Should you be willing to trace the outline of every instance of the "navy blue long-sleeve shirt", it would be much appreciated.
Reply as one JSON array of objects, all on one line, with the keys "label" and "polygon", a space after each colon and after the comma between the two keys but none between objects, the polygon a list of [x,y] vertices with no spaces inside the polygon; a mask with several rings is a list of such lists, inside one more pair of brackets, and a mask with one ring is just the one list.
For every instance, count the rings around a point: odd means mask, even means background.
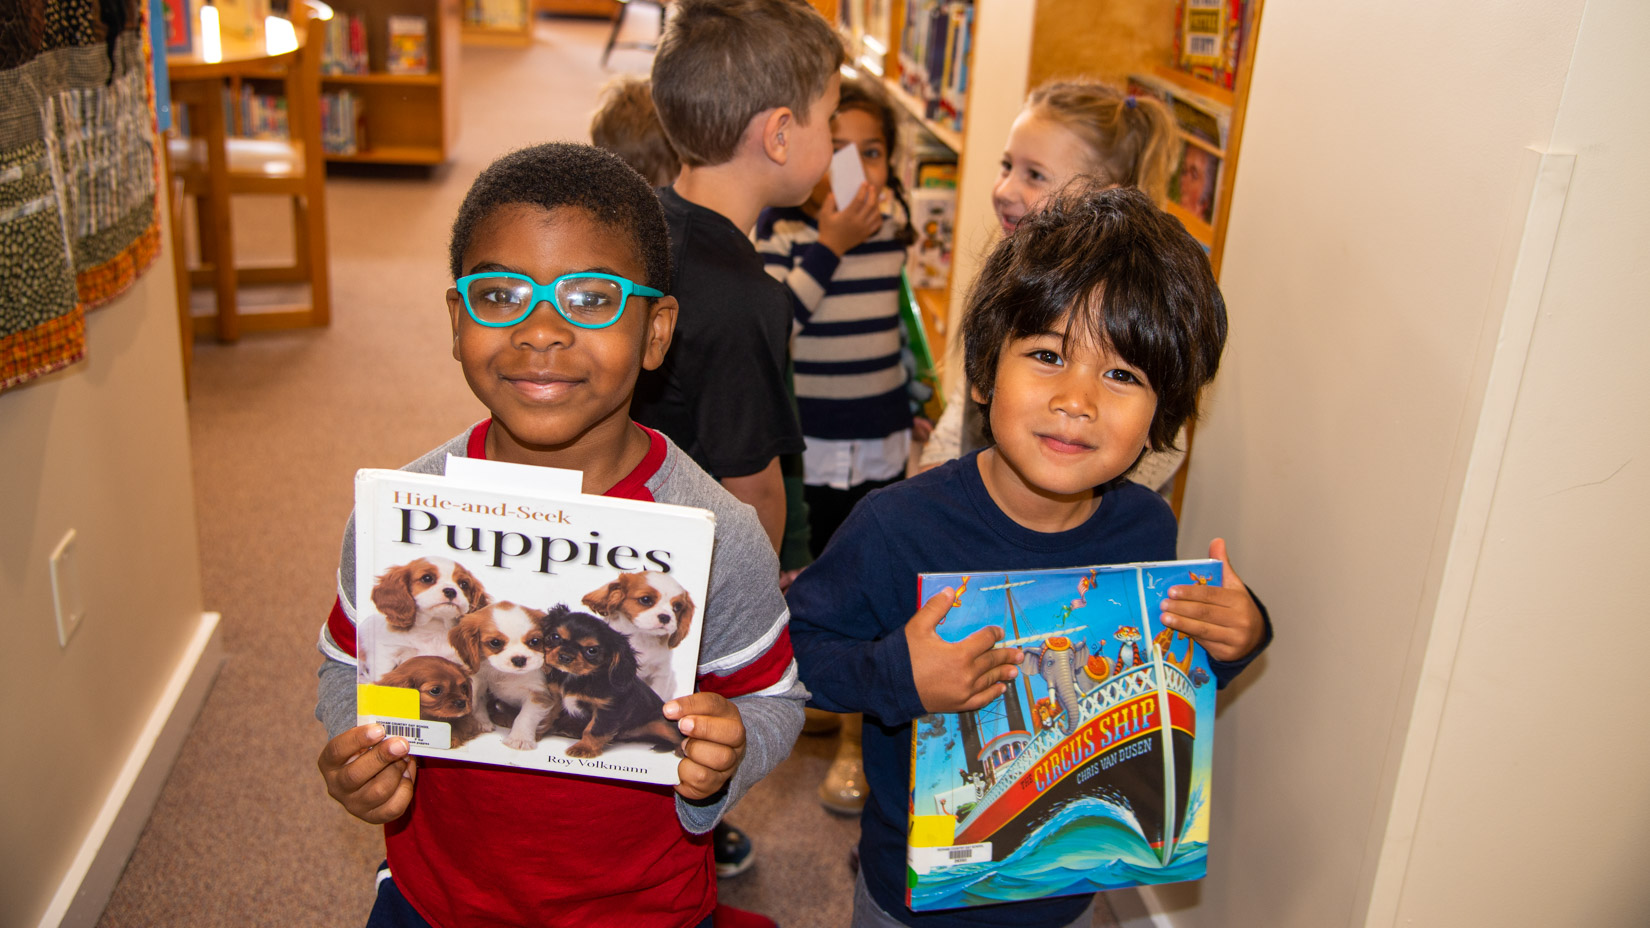
[{"label": "navy blue long-sleeve shirt", "polygon": [[[861,819],[861,867],[873,899],[897,919],[912,926],[1063,926],[1083,912],[1091,897],[1080,895],[995,906],[917,914],[905,907],[906,833],[912,721],[925,713],[915,686],[903,627],[918,608],[918,574],[926,572],[969,572],[1070,567],[1174,559],[1177,526],[1167,502],[1142,486],[1125,482],[1105,490],[1097,511],[1082,525],[1063,532],[1041,533],[1016,524],[991,499],[979,474],[975,453],[872,494],[854,509],[822,554],[790,587],[791,637],[802,680],[814,694],[811,704],[830,711],[866,713],[862,745],[869,797]],[[1218,684],[1222,687],[1266,647],[1272,637],[1269,619],[1261,646],[1238,662],[1210,661]]]}]

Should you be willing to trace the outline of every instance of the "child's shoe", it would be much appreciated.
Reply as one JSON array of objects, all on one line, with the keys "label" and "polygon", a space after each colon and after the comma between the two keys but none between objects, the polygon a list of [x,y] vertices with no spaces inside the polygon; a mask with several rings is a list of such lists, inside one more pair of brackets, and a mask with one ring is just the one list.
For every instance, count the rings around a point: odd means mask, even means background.
[{"label": "child's shoe", "polygon": [[716,870],[718,878],[730,878],[746,871],[754,864],[754,852],[752,843],[747,835],[724,821],[717,824],[714,829],[712,841]]},{"label": "child's shoe", "polygon": [[844,815],[859,815],[866,801],[867,789],[863,768],[861,738],[862,715],[844,715],[836,756],[818,791],[819,800],[827,810]]}]

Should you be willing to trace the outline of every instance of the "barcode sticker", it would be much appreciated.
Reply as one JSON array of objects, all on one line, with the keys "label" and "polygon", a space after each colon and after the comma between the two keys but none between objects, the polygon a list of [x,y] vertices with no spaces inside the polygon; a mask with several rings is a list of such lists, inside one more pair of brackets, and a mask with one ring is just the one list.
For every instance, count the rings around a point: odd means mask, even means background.
[{"label": "barcode sticker", "polygon": [[1193,56],[1204,57],[1214,57],[1217,53],[1217,40],[1215,36],[1199,35],[1189,35],[1186,40],[1188,53]]},{"label": "barcode sticker", "polygon": [[416,746],[448,750],[451,745],[451,727],[449,723],[437,721],[427,721],[369,715],[360,715],[358,719],[358,724],[378,723],[384,728],[386,737],[401,737]]},{"label": "barcode sticker", "polygon": [[975,863],[989,862],[993,859],[991,842],[983,842],[975,844],[959,845],[948,847],[908,847],[908,862],[913,871],[920,875],[925,875],[934,870]]}]

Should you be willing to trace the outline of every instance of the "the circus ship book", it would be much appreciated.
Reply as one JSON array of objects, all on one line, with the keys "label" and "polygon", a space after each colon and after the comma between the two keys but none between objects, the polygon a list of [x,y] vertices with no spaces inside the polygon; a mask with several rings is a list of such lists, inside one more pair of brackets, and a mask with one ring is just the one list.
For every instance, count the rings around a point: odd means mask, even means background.
[{"label": "the circus ship book", "polygon": [[975,712],[924,716],[914,724],[908,859],[908,904],[915,911],[957,908],[1197,879],[1205,875],[1216,685],[1203,647],[1158,622],[1170,586],[1222,583],[1220,561],[1197,560],[1035,571],[923,574],[920,579],[922,602],[948,586],[958,594],[938,633],[951,642],[989,625],[1003,628],[1003,643],[1027,651],[1020,673],[1004,696]]},{"label": "the circus ship book", "polygon": [[694,691],[714,535],[714,514],[703,509],[581,494],[579,473],[449,456],[444,476],[365,468],[356,474],[357,722],[379,722],[389,734],[405,738],[415,755],[665,784],[677,783],[682,735],[662,713],[663,703]]}]

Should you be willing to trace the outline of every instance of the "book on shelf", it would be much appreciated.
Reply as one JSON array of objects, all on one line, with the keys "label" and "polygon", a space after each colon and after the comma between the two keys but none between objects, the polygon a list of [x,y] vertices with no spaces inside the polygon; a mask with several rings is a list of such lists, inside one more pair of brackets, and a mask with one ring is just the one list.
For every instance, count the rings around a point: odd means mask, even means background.
[{"label": "book on shelf", "polygon": [[346,90],[323,92],[320,97],[320,107],[322,127],[321,133],[323,152],[335,155],[355,155],[366,150],[365,115],[364,102],[359,94]]},{"label": "book on shelf", "polygon": [[1186,139],[1182,144],[1180,157],[1170,177],[1168,195],[1171,200],[1206,223],[1212,223],[1220,191],[1222,157],[1206,148]]},{"label": "book on shelf", "polygon": [[899,86],[922,104],[924,117],[950,129],[962,130],[970,71],[969,60],[972,44],[974,5],[972,0],[912,0],[906,4],[899,53],[900,75]]},{"label": "book on shelf", "polygon": [[289,138],[288,105],[284,95],[260,93],[249,84],[242,84],[236,119],[230,124],[239,126],[238,136],[251,139],[279,140]]},{"label": "book on shelf", "polygon": [[1182,135],[1197,138],[1224,153],[1231,125],[1231,107],[1191,88],[1154,74],[1135,73],[1129,75],[1127,81],[1128,92],[1140,96],[1151,96],[1163,102],[1175,120],[1177,128]]},{"label": "book on shelf", "polygon": [[1220,561],[1198,560],[1066,569],[921,575],[921,602],[949,586],[957,597],[938,634],[953,642],[989,625],[1004,629],[1002,645],[1024,648],[1026,659],[1006,693],[977,712],[921,716],[913,726],[907,902],[914,911],[968,907],[1202,878],[1206,871],[1216,687],[1205,651],[1194,640],[1159,625],[1160,606],[1171,586],[1222,582]]},{"label": "book on shelf", "polygon": [[1248,0],[1177,0],[1175,30],[1175,59],[1177,68],[1227,89],[1232,89],[1246,36]]},{"label": "book on shelf", "polygon": [[364,18],[339,12],[325,22],[322,34],[323,43],[320,68],[322,75],[359,75],[369,73],[369,62]]},{"label": "book on shelf", "polygon": [[958,176],[957,153],[936,140],[931,134],[910,119],[901,124],[897,161],[893,167],[905,188],[916,239],[908,249],[907,273],[913,287],[924,289],[944,287],[948,281],[953,247]]},{"label": "book on shelf", "polygon": [[391,15],[387,18],[386,71],[391,74],[404,75],[418,75],[427,74],[429,70],[428,47],[428,23],[423,17],[406,15]]},{"label": "book on shelf", "polygon": [[693,692],[714,535],[714,515],[706,510],[581,494],[579,473],[449,456],[443,476],[366,468],[356,475],[358,718],[408,740],[413,755],[674,785],[683,737],[661,711],[665,702]]}]

